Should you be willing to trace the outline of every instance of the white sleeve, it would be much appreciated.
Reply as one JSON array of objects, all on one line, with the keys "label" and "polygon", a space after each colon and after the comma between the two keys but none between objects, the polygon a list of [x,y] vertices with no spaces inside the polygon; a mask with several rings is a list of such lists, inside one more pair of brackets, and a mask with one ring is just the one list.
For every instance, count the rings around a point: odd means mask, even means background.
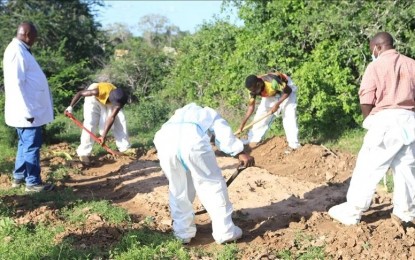
[{"label": "white sleeve", "polygon": [[7,72],[9,80],[8,84],[12,86],[8,89],[13,93],[11,95],[16,102],[15,104],[19,106],[18,110],[21,112],[17,115],[26,118],[31,118],[34,116],[30,113],[33,109],[33,101],[32,103],[33,96],[33,92],[26,83],[26,75],[27,65],[23,56],[24,54],[16,50],[15,53],[12,53],[13,57],[12,58],[8,57],[8,68]]},{"label": "white sleeve", "polygon": [[214,117],[212,125],[210,129],[214,132],[215,136],[215,142],[219,149],[225,153],[234,156],[243,151],[244,147],[242,141],[237,138],[233,133],[231,128],[227,122],[220,115],[216,113],[216,116]]}]

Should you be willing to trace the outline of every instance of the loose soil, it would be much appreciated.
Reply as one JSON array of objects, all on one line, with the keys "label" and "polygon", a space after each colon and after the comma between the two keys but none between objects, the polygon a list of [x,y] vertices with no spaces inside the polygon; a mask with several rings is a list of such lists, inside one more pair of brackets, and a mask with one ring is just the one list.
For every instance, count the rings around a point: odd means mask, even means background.
[{"label": "loose soil", "polygon": [[[247,148],[247,152],[255,157],[256,165],[241,172],[228,188],[229,196],[234,208],[233,218],[235,223],[243,229],[244,235],[237,243],[243,259],[275,259],[278,251],[287,250],[298,256],[312,247],[324,247],[326,258],[337,259],[415,259],[415,228],[405,227],[391,217],[392,205],[392,194],[385,191],[383,186],[379,186],[370,209],[363,215],[361,223],[355,226],[345,226],[332,220],[327,214],[327,210],[332,206],[345,201],[347,189],[356,159],[354,155],[332,150],[320,145],[306,144],[298,150],[285,155],[286,144],[283,138],[276,137],[268,140],[253,149]],[[114,158],[103,156],[94,158],[94,164],[86,168],[76,160],[69,160],[62,155],[73,155],[74,151],[66,143],[49,147],[48,152],[42,154],[42,175],[47,176],[55,165],[65,164],[78,171],[72,174],[66,179],[58,182],[55,193],[62,192],[65,187],[72,187],[76,195],[85,199],[106,199],[127,210],[131,215],[136,228],[144,223],[157,231],[170,233],[172,229],[168,203],[168,183],[160,168],[155,149],[134,156]],[[66,237],[74,237],[76,242],[75,246],[82,248],[94,246],[105,248],[117,242],[128,228],[109,224],[96,214],[88,214],[88,209],[84,209],[89,221],[82,229],[68,226],[65,232],[56,237],[57,242]],[[56,213],[56,205],[46,204],[31,210],[21,196],[5,196],[4,201],[12,204],[19,209],[16,214],[17,223],[61,221]],[[216,249],[222,245],[216,245],[211,235],[211,224],[208,214],[196,215],[197,235],[187,247],[194,247],[209,251]],[[237,168],[238,160],[217,152],[217,160],[223,171],[224,178],[228,179]],[[4,188],[11,184],[6,176],[1,174],[0,187]],[[194,204],[195,212],[203,209],[197,199]]]}]

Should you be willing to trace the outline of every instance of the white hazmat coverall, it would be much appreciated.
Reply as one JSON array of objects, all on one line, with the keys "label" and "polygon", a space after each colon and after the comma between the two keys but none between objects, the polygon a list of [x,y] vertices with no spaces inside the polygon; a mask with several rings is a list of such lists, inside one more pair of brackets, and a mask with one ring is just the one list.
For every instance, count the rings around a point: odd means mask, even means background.
[{"label": "white hazmat coverall", "polygon": [[[104,130],[105,124],[108,117],[112,112],[112,104],[105,105],[101,103],[97,100],[95,96],[89,96],[84,98],[84,105],[83,109],[84,119],[83,123],[84,127],[94,133],[98,130],[101,135]],[[121,152],[123,152],[130,148],[131,144],[130,145],[127,129],[126,118],[121,108],[114,121],[111,129],[118,149]],[[78,156],[88,156],[91,154],[94,142],[95,142],[93,138],[84,129],[81,134],[81,142],[77,149]],[[91,90],[91,87],[87,88]]]},{"label": "white hazmat coverall", "polygon": [[414,112],[402,109],[386,109],[369,116],[365,119],[363,125],[368,131],[365,136],[363,144],[358,156],[348,192],[347,193],[347,204],[351,209],[356,218],[360,219],[362,212],[368,209],[377,185],[390,167],[393,172],[394,184],[393,207],[393,213],[404,221],[412,221],[415,217],[415,121]]},{"label": "white hazmat coverall", "polygon": [[216,160],[215,154],[211,146],[208,131],[213,132],[220,150],[230,155],[234,156],[243,151],[243,142],[234,136],[229,125],[216,111],[208,107],[201,107],[191,103],[175,111],[174,115],[169,119],[155,135],[154,141],[162,169],[169,181],[169,197],[171,214],[173,219],[173,228],[175,236],[184,241],[188,241],[196,235],[196,229],[194,218],[193,203],[196,193],[209,214],[212,221],[213,238],[220,244],[241,236],[242,232],[240,228],[234,225],[231,216],[233,209],[228,197],[226,184]]}]

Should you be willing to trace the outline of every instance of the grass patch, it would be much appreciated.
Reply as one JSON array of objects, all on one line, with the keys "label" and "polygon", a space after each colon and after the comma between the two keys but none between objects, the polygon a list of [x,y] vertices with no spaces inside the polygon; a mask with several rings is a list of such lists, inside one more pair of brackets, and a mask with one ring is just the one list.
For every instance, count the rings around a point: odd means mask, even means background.
[{"label": "grass patch", "polygon": [[14,208],[12,206],[6,205],[0,198],[0,218],[2,217],[11,216],[11,215],[13,212]]},{"label": "grass patch", "polygon": [[44,259],[52,253],[55,246],[53,241],[56,234],[62,231],[63,227],[59,226],[55,227],[46,226],[42,224],[34,225],[30,223],[25,225],[15,225],[13,220],[6,218],[1,218],[0,239],[3,243],[0,243],[0,254],[2,259]]},{"label": "grass patch", "polygon": [[112,249],[110,253],[110,259],[151,259],[190,259],[188,251],[182,246],[181,242],[174,238],[173,236],[164,234],[145,228],[141,230],[135,230],[128,233],[123,237],[119,244]]},{"label": "grass patch", "polygon": [[297,259],[301,260],[310,259],[325,259],[324,249],[324,245],[320,245],[323,244],[311,235],[300,232],[297,232],[294,238],[293,244],[293,248],[290,250],[282,250],[276,253],[278,259],[288,259],[286,260]]},{"label": "grass patch", "polygon": [[[63,207],[72,202],[76,200],[76,197],[72,190],[68,188],[68,189],[59,190],[59,192],[47,192],[31,193],[29,194],[24,191],[25,187],[23,186],[19,188],[0,190],[0,215],[3,207],[7,207],[8,215],[14,208],[14,206],[24,207],[26,211],[40,206],[45,203],[47,203],[51,206],[58,208]],[[15,203],[11,205],[5,204],[1,199],[1,198],[5,196],[20,196],[25,198],[17,204]]]},{"label": "grass patch", "polygon": [[231,243],[233,244],[227,244],[224,246],[223,246],[222,250],[218,251],[214,256],[215,259],[224,260],[238,259],[239,248],[238,247],[236,243]]},{"label": "grass patch", "polygon": [[92,201],[86,202],[78,200],[72,205],[65,207],[62,212],[63,216],[71,223],[86,223],[87,217],[94,213],[99,215],[101,217],[106,221],[112,223],[117,224],[121,223],[125,221],[130,221],[130,218],[126,210],[122,208],[114,206],[108,201],[104,200],[96,201]]},{"label": "grass patch", "polygon": [[334,148],[342,151],[351,153],[357,155],[363,143],[363,139],[365,134],[366,134],[366,130],[362,128],[357,128],[359,129],[346,130],[338,139],[330,141],[328,141],[325,145],[330,148]]}]

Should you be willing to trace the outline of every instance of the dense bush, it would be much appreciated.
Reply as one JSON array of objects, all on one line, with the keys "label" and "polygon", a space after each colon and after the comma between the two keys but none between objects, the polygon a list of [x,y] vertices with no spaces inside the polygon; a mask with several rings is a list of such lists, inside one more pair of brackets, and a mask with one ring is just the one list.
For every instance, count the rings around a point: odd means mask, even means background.
[{"label": "dense bush", "polygon": [[229,1],[238,5],[240,17],[245,25],[239,28],[223,21],[218,21],[202,26],[200,30],[183,41],[178,50],[179,56],[164,90],[168,97],[184,103],[195,101],[216,107],[229,107],[237,114],[246,108],[247,92],[243,87],[244,78],[249,74],[260,74],[277,69],[289,74],[298,86],[298,113],[301,137],[309,139],[334,138],[346,129],[356,127],[361,121],[358,97],[358,89],[363,72],[370,60],[369,39],[378,31],[388,31],[395,37],[397,50],[409,56],[415,56],[415,48],[411,43],[415,38],[415,4],[408,1],[330,1],[323,3],[319,1],[285,0],[264,1],[260,0]]}]

